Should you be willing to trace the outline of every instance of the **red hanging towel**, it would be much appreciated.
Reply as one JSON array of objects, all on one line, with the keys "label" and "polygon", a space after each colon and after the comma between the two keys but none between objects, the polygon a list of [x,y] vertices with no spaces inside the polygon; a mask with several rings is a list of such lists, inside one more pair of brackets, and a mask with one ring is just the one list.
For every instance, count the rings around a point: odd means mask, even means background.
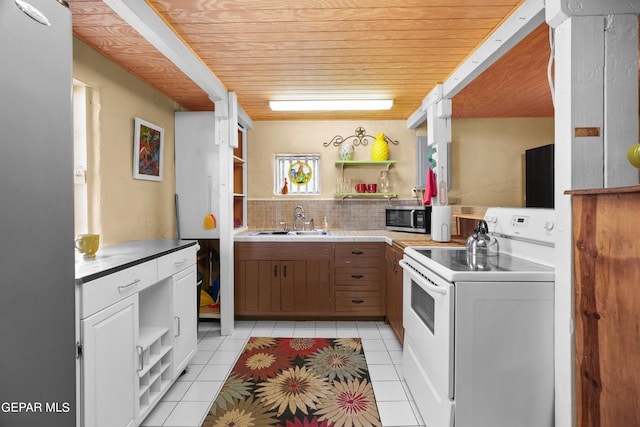
[{"label": "red hanging towel", "polygon": [[437,185],[435,175],[431,169],[432,168],[428,168],[428,169],[425,181],[425,190],[423,199],[423,203],[426,207],[431,205],[431,198],[437,196]]}]

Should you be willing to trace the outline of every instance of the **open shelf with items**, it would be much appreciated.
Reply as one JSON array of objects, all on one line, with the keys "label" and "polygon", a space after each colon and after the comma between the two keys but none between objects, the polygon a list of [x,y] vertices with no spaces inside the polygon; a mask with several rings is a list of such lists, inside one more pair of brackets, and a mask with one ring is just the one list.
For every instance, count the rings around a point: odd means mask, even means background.
[{"label": "open shelf with items", "polygon": [[140,327],[139,334],[139,345],[137,346],[139,361],[140,364],[138,370],[140,412],[143,419],[172,383],[172,357],[173,341],[168,328],[160,327]]},{"label": "open shelf with items", "polygon": [[[367,160],[338,160],[334,162],[336,166],[341,168],[343,180],[344,178],[344,168],[351,167],[374,166],[384,171],[387,171],[398,162],[394,160],[379,161]],[[334,197],[344,200],[347,199],[385,199],[389,200],[394,198],[398,198],[400,194],[393,192],[367,192],[361,193],[349,191],[348,192],[336,191]]]}]

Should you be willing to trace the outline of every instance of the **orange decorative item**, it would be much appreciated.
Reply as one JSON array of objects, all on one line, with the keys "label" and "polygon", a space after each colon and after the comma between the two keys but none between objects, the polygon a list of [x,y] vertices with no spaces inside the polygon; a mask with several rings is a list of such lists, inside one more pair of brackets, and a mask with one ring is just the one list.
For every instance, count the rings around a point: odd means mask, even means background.
[{"label": "orange decorative item", "polygon": [[284,184],[281,191],[282,194],[288,194],[288,184],[286,176],[284,179]]},{"label": "orange decorative item", "polygon": [[215,229],[217,225],[216,220],[212,212],[211,206],[212,204],[212,177],[208,175],[208,214],[204,217],[203,225],[204,229]]}]

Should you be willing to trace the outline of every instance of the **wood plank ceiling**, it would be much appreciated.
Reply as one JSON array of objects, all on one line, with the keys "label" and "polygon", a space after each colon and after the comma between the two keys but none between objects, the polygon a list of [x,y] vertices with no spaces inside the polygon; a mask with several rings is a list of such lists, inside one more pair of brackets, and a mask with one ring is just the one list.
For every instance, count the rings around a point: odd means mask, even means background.
[{"label": "wood plank ceiling", "polygon": [[[405,120],[420,106],[424,96],[445,79],[520,4],[521,0],[240,0],[146,0],[230,91],[236,92],[240,105],[253,120],[338,119]],[[454,117],[549,117],[554,114],[545,73],[549,54],[548,27],[544,24],[460,93],[453,101]],[[207,95],[100,0],[69,0],[73,18],[74,35],[189,110],[211,110],[213,106]],[[394,98],[394,108],[385,112],[330,113],[293,113],[271,112],[268,105],[270,99],[346,97],[372,97],[378,96]]]}]

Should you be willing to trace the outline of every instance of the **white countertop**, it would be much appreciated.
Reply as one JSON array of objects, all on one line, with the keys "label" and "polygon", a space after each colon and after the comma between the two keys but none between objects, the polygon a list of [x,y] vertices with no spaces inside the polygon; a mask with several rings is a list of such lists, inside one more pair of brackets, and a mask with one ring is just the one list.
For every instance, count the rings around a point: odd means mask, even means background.
[{"label": "white countertop", "polygon": [[385,242],[389,244],[397,243],[403,246],[414,245],[450,245],[451,243],[432,242],[430,235],[426,234],[381,230],[329,230],[328,234],[324,235],[300,235],[296,236],[288,235],[252,235],[256,230],[249,229],[235,235],[234,241],[239,242]]}]

